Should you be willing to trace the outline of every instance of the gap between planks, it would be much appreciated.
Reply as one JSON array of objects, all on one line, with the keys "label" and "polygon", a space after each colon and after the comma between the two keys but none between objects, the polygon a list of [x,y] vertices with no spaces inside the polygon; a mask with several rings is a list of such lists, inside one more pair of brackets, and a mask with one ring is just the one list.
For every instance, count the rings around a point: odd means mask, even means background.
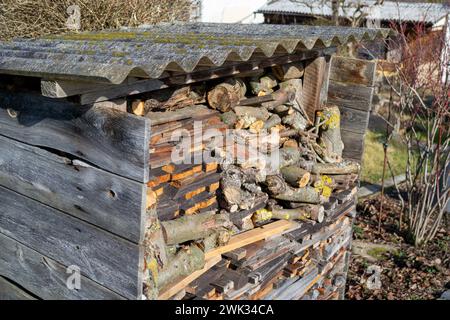
[{"label": "gap between planks", "polygon": [[166,300],[168,299],[180,291],[189,284],[211,268],[221,260],[221,255],[225,253],[247,245],[287,231],[298,226],[298,222],[284,220],[280,220],[275,222],[244,232],[232,237],[228,244],[217,248],[205,253],[205,265],[203,269],[198,270],[179,281],[171,287],[163,291],[158,298],[160,300]]}]

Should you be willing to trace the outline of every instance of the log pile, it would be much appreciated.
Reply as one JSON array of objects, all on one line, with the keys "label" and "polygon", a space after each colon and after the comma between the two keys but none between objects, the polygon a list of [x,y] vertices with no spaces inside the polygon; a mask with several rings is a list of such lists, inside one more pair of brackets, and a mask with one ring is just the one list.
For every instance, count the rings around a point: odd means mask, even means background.
[{"label": "log pile", "polygon": [[[152,125],[150,141],[150,180],[148,184],[147,208],[149,214],[146,237],[145,290],[146,298],[223,299],[320,299],[337,298],[337,290],[342,287],[343,262],[349,240],[351,219],[345,216],[352,205],[359,172],[359,164],[342,158],[344,146],[341,137],[339,107],[321,102],[312,114],[303,97],[304,62],[296,62],[220,80],[210,81],[200,85],[161,90],[143,95],[129,103],[128,111],[150,119]],[[231,238],[253,229],[257,229],[276,221],[289,221],[293,230],[222,252],[212,261],[212,252],[227,245]]]}]

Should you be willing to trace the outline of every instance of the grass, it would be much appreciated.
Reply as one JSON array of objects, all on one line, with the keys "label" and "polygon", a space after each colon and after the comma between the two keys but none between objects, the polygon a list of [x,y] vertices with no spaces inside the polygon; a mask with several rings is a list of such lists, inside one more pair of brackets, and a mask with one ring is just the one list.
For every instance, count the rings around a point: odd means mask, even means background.
[{"label": "grass", "polygon": [[[383,133],[371,131],[368,131],[365,138],[365,148],[363,157],[362,172],[362,181],[379,184],[381,183],[382,177],[384,158],[383,144],[385,137]],[[395,175],[403,174],[405,171],[407,160],[407,150],[406,146],[397,141],[392,140],[389,144],[387,150],[388,158]],[[386,171],[385,179],[390,178],[391,175],[387,166]]]}]

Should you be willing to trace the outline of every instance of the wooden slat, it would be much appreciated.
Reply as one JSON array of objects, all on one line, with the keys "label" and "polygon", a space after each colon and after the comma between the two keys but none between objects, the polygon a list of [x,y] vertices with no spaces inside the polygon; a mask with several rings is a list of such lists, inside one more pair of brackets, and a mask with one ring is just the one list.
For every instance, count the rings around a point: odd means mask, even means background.
[{"label": "wooden slat", "polygon": [[209,259],[210,258],[236,249],[261,240],[277,234],[282,234],[283,232],[298,226],[297,222],[284,220],[280,220],[275,222],[241,233],[232,237],[228,244],[224,246],[219,247],[205,253],[205,258]]},{"label": "wooden slat", "polygon": [[162,300],[166,300],[170,298],[177,293],[186,287],[190,283],[195,280],[206,272],[219,262],[221,258],[220,254],[207,259],[205,262],[205,266],[200,270],[195,271],[186,277],[177,282],[172,286],[168,288],[164,288],[157,299]]},{"label": "wooden slat", "polygon": [[0,186],[0,202],[2,207],[0,213],[0,232],[9,237],[65,266],[75,265],[81,269],[81,274],[123,296],[130,299],[140,298],[142,294],[142,288],[143,252],[141,247],[128,241],[113,235],[94,226],[4,188]]},{"label": "wooden slat", "polygon": [[356,160],[357,162],[361,163],[364,150],[364,140],[365,134],[359,134],[349,131],[345,130],[341,130],[341,137],[344,144],[343,158],[348,159]]},{"label": "wooden slat", "polygon": [[345,57],[333,56],[331,65],[330,74],[330,80],[349,84],[353,84],[367,86],[372,86],[374,85],[376,69],[376,62],[358,59],[350,58]]},{"label": "wooden slat", "polygon": [[353,132],[358,134],[362,134],[366,132],[368,126],[369,116],[369,112],[365,111],[362,111],[342,106],[340,106],[341,118],[341,129]]},{"label": "wooden slat", "polygon": [[339,83],[339,82],[330,81],[329,85],[328,96],[328,102],[336,105],[340,107],[342,106],[368,112],[371,108],[371,104],[374,88],[357,85]]},{"label": "wooden slat", "polygon": [[305,70],[303,82],[303,104],[307,114],[310,120],[314,122],[315,114],[316,110],[318,110],[320,103],[320,95],[325,78],[326,68],[326,61],[325,57],[318,57],[305,66]]},{"label": "wooden slat", "polygon": [[[67,273],[67,266],[64,266],[54,260],[47,257],[0,233],[0,274],[14,281],[39,298],[56,300],[63,299],[124,299],[121,296],[83,276],[80,277],[80,288],[77,290],[72,290],[67,287],[67,281],[71,273]],[[2,284],[2,279],[0,276],[0,300],[5,299],[6,293]],[[26,294],[25,298],[30,295]]]},{"label": "wooden slat", "polygon": [[144,234],[145,213],[146,185],[107,172],[93,167],[74,164],[69,159],[61,157],[42,149],[0,136],[0,163],[0,184],[19,193],[77,217],[134,242],[139,243],[143,240]]},{"label": "wooden slat", "polygon": [[89,162],[103,169],[140,182],[147,182],[149,173],[149,153],[150,123],[147,119],[108,108],[82,106],[26,93],[0,91],[0,134],[33,145],[57,149]]},{"label": "wooden slat", "polygon": [[[35,298],[15,285],[4,278],[0,276],[0,301],[5,300],[36,300]],[[2,252],[0,250],[0,256]]]}]

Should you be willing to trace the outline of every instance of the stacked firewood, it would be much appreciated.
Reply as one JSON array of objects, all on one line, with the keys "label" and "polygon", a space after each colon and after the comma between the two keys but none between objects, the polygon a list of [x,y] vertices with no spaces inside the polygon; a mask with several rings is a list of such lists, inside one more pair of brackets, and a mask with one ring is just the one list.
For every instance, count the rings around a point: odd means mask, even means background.
[{"label": "stacked firewood", "polygon": [[[333,284],[334,275],[330,273],[342,258],[349,238],[336,236],[349,228],[348,218],[340,217],[340,228],[329,233],[324,225],[337,225],[335,213],[346,203],[353,203],[354,189],[358,178],[359,164],[342,159],[343,144],[340,133],[340,114],[338,106],[324,104],[311,112],[303,102],[303,63],[297,62],[252,72],[223,80],[213,80],[203,84],[147,93],[129,103],[129,111],[151,119],[150,156],[150,177],[147,200],[148,216],[145,249],[145,293],[148,298],[155,298],[175,283],[205,267],[208,252],[227,244],[233,235],[279,220],[297,221],[299,226],[287,234],[254,243],[223,254],[222,260],[192,283],[186,283],[186,287],[176,297],[216,298],[235,299],[241,298],[300,299],[314,286],[311,298],[332,297],[339,286]],[[209,130],[216,130],[214,135],[203,133]]]},{"label": "stacked firewood", "polygon": [[[320,299],[337,299],[339,290],[343,288],[345,281],[345,256],[351,237],[351,225],[349,216],[341,215],[332,223],[327,223],[317,233],[305,225],[290,233],[265,240],[259,241],[224,254],[221,261],[186,287],[179,298],[189,299],[234,300],[247,299],[254,300],[258,299],[277,300]],[[298,234],[303,233],[302,238],[297,238]]]}]

